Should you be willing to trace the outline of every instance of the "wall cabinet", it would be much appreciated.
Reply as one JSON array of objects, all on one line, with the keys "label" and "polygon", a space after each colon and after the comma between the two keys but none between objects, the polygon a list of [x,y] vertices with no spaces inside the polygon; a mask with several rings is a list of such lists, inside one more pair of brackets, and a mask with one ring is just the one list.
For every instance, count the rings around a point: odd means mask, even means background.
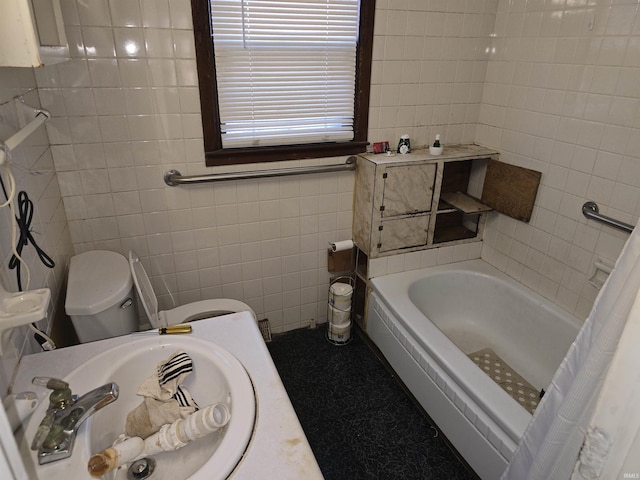
[{"label": "wall cabinet", "polygon": [[407,155],[388,156],[371,154],[358,157],[356,181],[353,232],[354,239],[360,250],[370,258],[436,247],[440,245],[480,240],[484,218],[482,214],[492,209],[475,199],[480,196],[482,189],[483,171],[489,159],[497,159],[498,153],[484,147],[473,145],[448,146],[442,156],[431,156],[427,150],[417,150]]},{"label": "wall cabinet", "polygon": [[357,161],[353,229],[353,238],[357,246],[354,302],[353,307],[354,319],[362,328],[366,328],[367,300],[370,291],[369,261],[379,257],[481,240],[485,215],[492,208],[476,200],[482,196],[487,168],[491,160],[498,160],[498,151],[475,145],[446,146],[443,156],[431,156],[426,149],[416,150],[410,154],[390,156],[370,154],[359,156]]},{"label": "wall cabinet", "polygon": [[2,0],[2,11],[0,15],[0,66],[19,67],[36,67],[63,62],[69,59],[69,52],[59,0]]}]

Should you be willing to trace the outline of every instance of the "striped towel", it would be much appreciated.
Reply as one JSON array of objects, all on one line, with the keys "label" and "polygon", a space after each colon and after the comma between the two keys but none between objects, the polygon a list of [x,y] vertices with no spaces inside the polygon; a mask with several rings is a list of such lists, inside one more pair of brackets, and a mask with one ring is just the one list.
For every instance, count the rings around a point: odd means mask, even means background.
[{"label": "striped towel", "polygon": [[187,389],[181,385],[184,380],[193,370],[193,361],[185,351],[177,351],[165,362],[161,362],[158,366],[157,376],[159,385],[162,393],[160,396],[162,400],[171,398],[177,401],[180,407],[193,407],[198,410],[197,404],[193,399]]}]

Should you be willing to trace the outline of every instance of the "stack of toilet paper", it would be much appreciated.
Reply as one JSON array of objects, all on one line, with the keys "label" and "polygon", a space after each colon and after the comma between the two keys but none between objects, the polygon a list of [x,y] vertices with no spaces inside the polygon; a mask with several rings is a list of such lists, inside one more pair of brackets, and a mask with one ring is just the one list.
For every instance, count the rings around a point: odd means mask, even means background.
[{"label": "stack of toilet paper", "polygon": [[329,339],[338,342],[345,342],[349,340],[351,323],[350,319],[351,313],[351,305],[353,293],[353,287],[349,284],[340,282],[336,282],[331,284],[329,291],[328,320],[329,324],[328,333]]}]

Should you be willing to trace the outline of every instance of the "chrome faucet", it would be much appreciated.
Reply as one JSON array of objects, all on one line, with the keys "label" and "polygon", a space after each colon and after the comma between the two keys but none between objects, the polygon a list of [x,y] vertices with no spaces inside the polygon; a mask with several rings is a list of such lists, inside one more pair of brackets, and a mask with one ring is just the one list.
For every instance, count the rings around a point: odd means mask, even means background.
[{"label": "chrome faucet", "polygon": [[50,463],[71,456],[76,435],[81,424],[94,413],[117,399],[119,394],[119,389],[117,383],[109,383],[88,392],[82,396],[73,395],[67,382],[58,379],[45,377],[34,377],[31,383],[53,390],[49,398],[50,404],[44,417],[40,424],[32,442],[31,449],[38,450],[38,461],[40,465]]}]

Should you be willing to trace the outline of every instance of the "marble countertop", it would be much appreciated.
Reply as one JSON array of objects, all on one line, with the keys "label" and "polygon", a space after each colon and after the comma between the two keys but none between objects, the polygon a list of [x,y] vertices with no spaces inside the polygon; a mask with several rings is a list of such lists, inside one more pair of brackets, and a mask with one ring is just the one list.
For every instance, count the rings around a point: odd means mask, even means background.
[{"label": "marble countertop", "polygon": [[[190,323],[194,329],[191,335],[218,344],[234,355],[243,365],[248,372],[255,389],[257,402],[255,427],[247,451],[229,478],[235,480],[277,479],[282,480],[294,479],[319,480],[323,477],[255,321],[250,314],[243,312]],[[13,392],[35,391],[41,401],[46,401],[48,392],[31,384],[31,378],[36,375],[63,378],[77,367],[96,355],[123,342],[121,337],[70,347],[23,357],[14,382]]]},{"label": "marble countertop", "polygon": [[408,163],[418,161],[430,160],[434,161],[447,160],[463,160],[469,158],[476,158],[484,156],[494,156],[499,153],[497,150],[478,145],[468,144],[463,145],[444,145],[443,154],[436,156],[430,154],[428,147],[414,149],[408,154],[398,154],[391,151],[392,155],[382,154],[364,154],[363,157],[372,162],[380,165],[385,164]]}]

